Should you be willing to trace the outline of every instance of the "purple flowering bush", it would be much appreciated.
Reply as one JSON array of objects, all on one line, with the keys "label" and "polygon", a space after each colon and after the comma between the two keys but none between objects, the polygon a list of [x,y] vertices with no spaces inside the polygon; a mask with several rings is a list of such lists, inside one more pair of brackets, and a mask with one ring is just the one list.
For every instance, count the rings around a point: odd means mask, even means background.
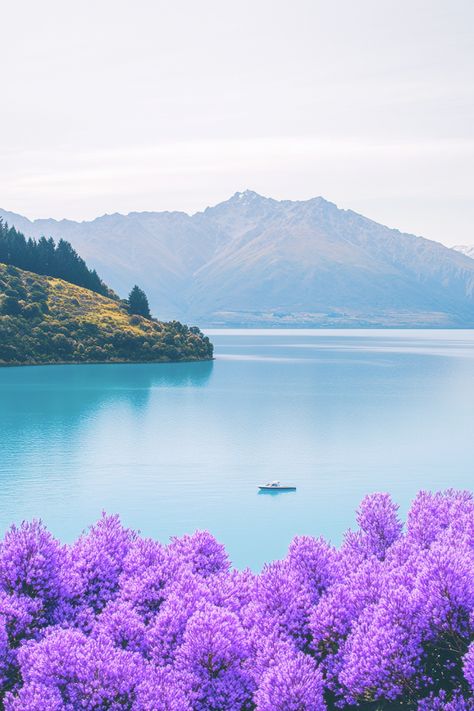
[{"label": "purple flowering bush", "polygon": [[205,531],[174,539],[166,546],[123,528],[117,516],[105,516],[72,545],[62,545],[37,521],[9,529],[0,545],[0,706],[7,711],[99,711],[106,710],[157,711],[320,711],[327,709],[443,711],[474,711],[474,497],[468,492],[449,491],[441,493],[420,492],[410,508],[405,529],[398,517],[397,508],[386,493],[366,496],[357,514],[358,531],[347,533],[339,550],[319,538],[295,537],[284,560],[266,565],[260,574],[232,569],[224,547]]}]

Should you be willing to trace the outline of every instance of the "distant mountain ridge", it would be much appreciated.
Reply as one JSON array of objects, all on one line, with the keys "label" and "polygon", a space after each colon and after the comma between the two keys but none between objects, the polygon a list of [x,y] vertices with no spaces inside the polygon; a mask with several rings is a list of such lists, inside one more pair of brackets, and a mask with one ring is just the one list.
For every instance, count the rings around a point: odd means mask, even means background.
[{"label": "distant mountain ridge", "polygon": [[453,249],[461,253],[462,253],[471,258],[474,259],[474,245],[457,245],[453,247]]},{"label": "distant mountain ridge", "polygon": [[30,237],[49,236],[66,238],[115,291],[126,294],[137,278],[148,295],[151,306],[160,318],[193,321],[203,325],[272,325],[434,327],[474,326],[474,261],[464,254],[432,241],[385,227],[350,210],[343,210],[320,197],[304,201],[274,200],[248,190],[237,193],[228,200],[193,215],[182,212],[133,212],[127,215],[105,215],[88,222],[31,220],[0,209],[0,216]]}]

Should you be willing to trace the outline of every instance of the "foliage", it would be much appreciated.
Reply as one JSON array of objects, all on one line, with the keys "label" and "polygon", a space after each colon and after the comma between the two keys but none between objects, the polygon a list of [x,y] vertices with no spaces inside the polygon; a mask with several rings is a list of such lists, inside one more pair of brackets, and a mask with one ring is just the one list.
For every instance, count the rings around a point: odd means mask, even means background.
[{"label": "foliage", "polygon": [[42,237],[38,240],[28,239],[14,227],[9,228],[0,217],[0,262],[40,274],[59,278],[107,296],[113,296],[113,294],[98,276],[95,270],[91,270],[68,242],[62,239],[56,244],[52,238]]},{"label": "foliage", "polygon": [[0,545],[0,680],[5,711],[58,711],[124,709],[131,711],[314,711],[342,708],[369,711],[473,711],[474,681],[474,497],[466,492],[449,491],[435,494],[421,492],[412,505],[405,534],[389,495],[376,493],[365,498],[358,513],[359,531],[348,533],[340,549],[307,536],[294,539],[286,558],[266,566],[260,574],[231,569],[224,549],[207,531],[175,539],[167,547],[123,528],[117,516],[105,516],[72,545],[61,545],[38,521],[11,528]]},{"label": "foliage", "polygon": [[151,318],[148,300],[145,292],[136,285],[132,289],[129,295],[128,300],[128,305],[130,313],[142,316],[146,318]]},{"label": "foliage", "polygon": [[55,278],[42,276],[0,264],[0,365],[37,364],[79,362],[146,362],[208,359],[212,357],[212,346],[207,338],[195,327],[188,328],[178,322],[164,323],[129,314],[127,304]]}]

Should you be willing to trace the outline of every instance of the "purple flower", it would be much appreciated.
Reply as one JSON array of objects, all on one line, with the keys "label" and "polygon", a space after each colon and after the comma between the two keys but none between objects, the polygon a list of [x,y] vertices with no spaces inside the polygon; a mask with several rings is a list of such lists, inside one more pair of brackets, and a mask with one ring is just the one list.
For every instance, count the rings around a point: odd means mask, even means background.
[{"label": "purple flower", "polygon": [[63,702],[59,691],[57,688],[36,682],[32,682],[24,685],[17,696],[9,692],[5,699],[5,711],[67,711],[67,708]]},{"label": "purple flower", "polygon": [[0,545],[0,588],[7,593],[22,596],[41,599],[46,603],[56,600],[62,594],[61,575],[63,563],[63,552],[59,543],[45,528],[39,520],[31,523],[22,523],[20,527],[12,526],[5,536]]},{"label": "purple flower", "polygon": [[472,698],[464,697],[460,691],[456,690],[451,694],[446,693],[446,691],[442,690],[437,694],[431,694],[427,697],[419,702],[417,707],[417,711],[472,711],[474,708],[474,703]]},{"label": "purple flower", "polygon": [[186,535],[181,538],[173,538],[169,547],[170,553],[176,560],[197,575],[205,577],[219,573],[228,572],[231,565],[223,545],[218,543],[212,535],[206,531],[196,531],[192,536]]},{"label": "purple flower", "polygon": [[344,646],[342,667],[339,678],[346,700],[352,703],[382,698],[391,700],[400,697],[409,700],[414,676],[420,671],[420,662],[423,652],[422,639],[417,598],[404,587],[398,587],[383,595],[377,604],[368,606],[354,625]]},{"label": "purple flower", "polygon": [[388,494],[380,493],[375,493],[364,498],[357,512],[357,521],[361,530],[364,535],[364,539],[368,551],[379,558],[383,559],[391,545],[400,537],[403,527],[397,516],[398,506],[394,504]]},{"label": "purple flower", "polygon": [[420,491],[416,497],[408,513],[407,525],[408,537],[414,540],[420,547],[429,547],[449,526],[454,524],[457,519],[466,515],[472,516],[474,512],[474,499],[472,493],[465,491],[459,491],[450,490],[436,493]]},{"label": "purple flower", "polygon": [[295,537],[290,545],[287,559],[291,569],[304,587],[309,592],[313,605],[317,602],[324,591],[328,589],[337,578],[337,558],[335,550],[321,538],[317,539],[307,536]]},{"label": "purple flower", "polygon": [[105,604],[116,597],[119,587],[119,579],[125,564],[126,557],[130,550],[136,534],[122,528],[118,516],[107,516],[103,514],[102,518],[70,548],[67,563],[70,573],[71,586],[81,598],[83,603],[90,606],[96,612],[101,610]]},{"label": "purple flower", "polygon": [[189,620],[199,607],[206,603],[210,594],[202,579],[197,578],[188,571],[179,578],[161,609],[159,613],[147,630],[147,645],[149,656],[153,662],[161,666],[173,663],[177,651],[182,643],[187,624]]},{"label": "purple flower", "polygon": [[61,546],[38,521],[11,528],[0,545],[0,701],[7,711],[122,711],[251,711],[312,711],[327,708],[408,708],[420,711],[474,711],[474,500],[470,493],[450,491],[441,493],[419,493],[411,508],[405,535],[391,499],[383,493],[365,497],[358,512],[359,531],[348,533],[338,551],[321,539],[295,537],[284,560],[266,565],[260,574],[231,569],[224,547],[205,531],[173,539],[167,547],[122,528],[118,516],[105,516],[72,546]]},{"label": "purple flower", "polygon": [[192,707],[197,711],[220,711],[224,709],[239,709],[250,708],[250,702],[253,689],[253,681],[248,668],[249,648],[245,633],[235,613],[208,604],[194,614],[188,621],[181,646],[176,657],[176,667],[189,675],[190,681],[189,695],[192,699]]},{"label": "purple flower", "polygon": [[97,618],[91,634],[95,638],[104,638],[119,649],[145,653],[147,648],[146,641],[146,626],[138,613],[129,602],[120,599],[109,602]]},{"label": "purple flower", "polygon": [[67,709],[83,709],[90,711],[100,708],[115,709],[131,708],[135,695],[135,689],[144,672],[145,663],[139,655],[117,650],[105,638],[91,639],[78,630],[64,629],[54,629],[39,642],[29,642],[23,646],[18,655],[22,677],[27,687],[33,691],[33,685],[49,687],[52,697],[57,698],[58,692]]},{"label": "purple flower", "polygon": [[184,691],[185,686],[190,684],[190,680],[169,668],[163,669],[157,668],[148,670],[144,679],[137,685],[136,694],[136,699],[133,705],[133,711],[192,711],[192,706]]},{"label": "purple flower", "polygon": [[436,542],[427,554],[420,559],[419,570],[415,583],[415,588],[422,602],[429,627],[435,637],[442,633],[447,633],[451,635],[469,636],[472,626],[470,620],[470,614],[474,609],[474,548],[448,547]]},{"label": "purple flower", "polygon": [[299,571],[295,571],[288,560],[274,562],[265,566],[257,581],[255,595],[255,621],[267,634],[271,628],[275,628],[283,636],[289,639],[300,649],[305,649],[309,644],[311,637],[309,626],[309,619],[312,608],[312,599],[314,595],[310,591]]},{"label": "purple flower", "polygon": [[322,711],[327,708],[323,698],[323,683],[322,676],[315,663],[310,657],[300,653],[284,656],[268,669],[263,676],[259,688],[255,694],[256,711]]},{"label": "purple flower", "polygon": [[466,679],[470,686],[471,690],[474,696],[474,642],[472,642],[469,648],[467,653],[464,658],[463,663],[464,675]]}]

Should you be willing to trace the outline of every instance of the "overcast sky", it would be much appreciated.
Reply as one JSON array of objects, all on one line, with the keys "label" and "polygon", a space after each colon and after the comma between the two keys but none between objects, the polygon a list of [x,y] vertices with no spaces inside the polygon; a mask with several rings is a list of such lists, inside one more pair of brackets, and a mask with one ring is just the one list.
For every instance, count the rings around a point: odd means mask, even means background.
[{"label": "overcast sky", "polygon": [[132,0],[6,0],[2,5],[0,148],[0,207],[31,217],[89,219],[104,213],[172,209],[194,212],[247,188],[278,199],[304,199],[318,195],[391,226],[451,244],[474,243],[474,0]]}]

